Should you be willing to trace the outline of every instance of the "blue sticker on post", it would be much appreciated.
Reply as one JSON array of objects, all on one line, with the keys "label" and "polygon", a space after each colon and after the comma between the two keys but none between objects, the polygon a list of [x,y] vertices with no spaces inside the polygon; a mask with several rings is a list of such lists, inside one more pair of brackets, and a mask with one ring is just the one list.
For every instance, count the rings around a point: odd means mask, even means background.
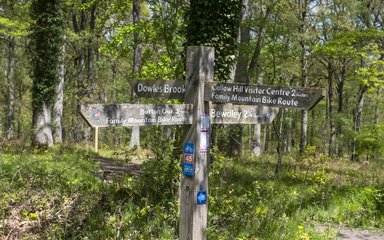
[{"label": "blue sticker on post", "polygon": [[197,194],[197,204],[200,205],[206,204],[207,200],[207,191],[198,191]]},{"label": "blue sticker on post", "polygon": [[193,163],[188,163],[184,162],[183,165],[183,174],[187,176],[193,176],[194,174],[194,167]]},{"label": "blue sticker on post", "polygon": [[194,144],[190,142],[186,142],[185,144],[184,142],[184,154],[194,154]]}]

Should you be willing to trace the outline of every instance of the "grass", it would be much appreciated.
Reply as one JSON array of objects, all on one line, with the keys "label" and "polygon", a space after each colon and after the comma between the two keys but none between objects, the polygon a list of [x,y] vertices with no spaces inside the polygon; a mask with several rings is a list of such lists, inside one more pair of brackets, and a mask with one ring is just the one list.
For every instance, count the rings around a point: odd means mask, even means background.
[{"label": "grass", "polygon": [[[284,168],[279,176],[274,177],[274,160],[269,155],[256,159],[229,160],[223,157],[216,157],[213,168],[218,169],[211,179],[210,232],[210,238],[216,239],[336,239],[335,225],[357,228],[384,228],[383,200],[384,184],[384,172],[379,161],[370,163],[370,165],[345,161],[327,159],[322,156],[315,156],[313,149],[312,153],[299,157],[295,155],[289,156],[284,159]],[[319,231],[319,226],[326,226],[327,231]]]},{"label": "grass", "polygon": [[[94,160],[96,156],[93,152],[70,146],[65,146],[43,151],[22,150],[13,148],[4,149],[0,156],[2,161],[0,174],[0,239],[163,239],[176,239],[178,234],[178,175],[180,171],[178,160],[164,153],[160,157],[154,157],[153,153],[140,155],[143,161],[143,174],[120,179],[111,184],[98,179],[95,174],[100,168]],[[282,170],[279,176],[274,177],[274,168],[275,160],[273,155],[265,155],[259,158],[228,158],[216,151],[212,153],[214,160],[210,172],[208,239],[336,239],[335,225],[354,228],[379,229],[384,227],[384,171],[379,160],[367,163],[353,163],[343,160],[332,160],[316,154],[315,149],[309,149],[307,154],[300,157],[294,154],[285,156]],[[102,155],[116,156],[106,151]],[[166,153],[168,148],[162,148]]]}]

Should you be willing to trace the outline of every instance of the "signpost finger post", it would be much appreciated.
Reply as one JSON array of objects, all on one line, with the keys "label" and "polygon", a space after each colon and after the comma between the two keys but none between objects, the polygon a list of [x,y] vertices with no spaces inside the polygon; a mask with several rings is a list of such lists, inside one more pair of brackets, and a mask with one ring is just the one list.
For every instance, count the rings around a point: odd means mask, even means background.
[{"label": "signpost finger post", "polygon": [[206,240],[208,209],[208,167],[210,159],[209,148],[211,124],[270,124],[278,112],[278,108],[289,108],[305,110],[311,109],[325,96],[324,89],[306,88],[298,88],[286,86],[274,86],[232,83],[223,83],[213,82],[214,48],[199,46],[194,46],[187,49],[186,70],[186,77],[185,82],[176,80],[170,81],[153,80],[149,81],[136,81],[133,85],[134,90],[139,97],[146,97],[184,99],[185,104],[90,104],[81,106],[81,114],[91,127],[95,127],[95,150],[98,151],[98,127],[123,126],[180,125],[189,125],[183,146],[181,183],[180,184],[180,213],[179,236],[180,240]]},{"label": "signpost finger post", "polygon": [[[208,207],[207,203],[208,189],[209,139],[209,127],[206,122],[209,117],[209,106],[208,102],[204,102],[204,92],[205,82],[213,81],[214,48],[198,46],[200,47],[189,47],[187,53],[187,58],[186,67],[187,65],[185,104],[193,104],[193,119],[183,146],[193,146],[194,151],[193,155],[192,172],[192,176],[184,172],[181,177],[180,198],[180,217],[179,236],[181,240],[198,239],[206,239],[207,223]],[[184,147],[184,156],[191,153]]]}]

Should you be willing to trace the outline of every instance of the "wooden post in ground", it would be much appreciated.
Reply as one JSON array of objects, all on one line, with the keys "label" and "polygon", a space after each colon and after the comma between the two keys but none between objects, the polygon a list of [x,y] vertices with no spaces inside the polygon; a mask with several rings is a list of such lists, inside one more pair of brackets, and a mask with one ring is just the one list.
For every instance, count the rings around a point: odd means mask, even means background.
[{"label": "wooden post in ground", "polygon": [[95,143],[95,147],[94,145],[95,148],[95,152],[98,153],[98,145],[100,144],[98,144],[99,128],[97,127],[95,127],[95,134],[94,132],[95,136],[94,135]]},{"label": "wooden post in ground", "polygon": [[[188,47],[186,65],[187,69],[186,80],[186,84],[185,103],[189,104],[193,104],[193,121],[185,139],[185,143],[190,143],[194,144],[194,149],[193,176],[187,176],[182,173],[180,192],[180,217],[179,236],[181,240],[202,240],[206,239],[208,207],[207,201],[208,191],[208,177],[209,149],[206,147],[209,146],[209,131],[207,132],[202,129],[201,122],[202,117],[206,119],[209,112],[209,106],[207,102],[204,102],[204,92],[205,82],[213,81],[213,76],[214,48],[208,47],[195,46],[193,47]],[[199,193],[203,193],[201,201],[197,204]]]}]

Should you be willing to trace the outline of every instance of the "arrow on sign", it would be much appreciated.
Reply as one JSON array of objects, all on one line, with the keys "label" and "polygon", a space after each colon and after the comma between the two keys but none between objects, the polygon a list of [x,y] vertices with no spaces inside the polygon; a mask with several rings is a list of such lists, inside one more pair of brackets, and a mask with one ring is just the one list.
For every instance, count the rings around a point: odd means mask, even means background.
[{"label": "arrow on sign", "polygon": [[197,196],[197,203],[198,205],[205,204],[206,204],[207,198],[207,192],[205,191],[198,191]]}]

